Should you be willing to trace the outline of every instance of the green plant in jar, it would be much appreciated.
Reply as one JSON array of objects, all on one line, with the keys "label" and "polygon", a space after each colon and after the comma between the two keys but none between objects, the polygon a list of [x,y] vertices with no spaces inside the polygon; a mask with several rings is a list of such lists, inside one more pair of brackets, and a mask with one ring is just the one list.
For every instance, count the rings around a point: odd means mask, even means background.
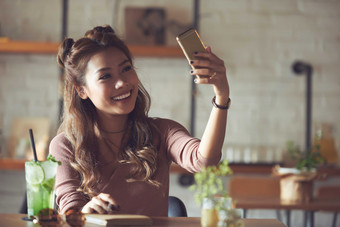
[{"label": "green plant in jar", "polygon": [[311,149],[307,151],[305,151],[301,150],[299,146],[295,144],[291,141],[288,141],[286,144],[287,151],[290,156],[292,160],[296,161],[296,165],[295,166],[298,170],[303,171],[311,171],[315,169],[319,166],[323,164],[326,164],[326,160],[322,156],[320,152],[320,146],[316,137],[315,143]]},{"label": "green plant in jar", "polygon": [[224,187],[222,178],[228,175],[232,175],[232,170],[230,169],[229,164],[227,160],[223,160],[218,166],[209,166],[202,169],[203,170],[194,174],[195,184],[190,187],[190,189],[195,191],[194,197],[197,204],[201,205],[204,198],[208,198],[213,199],[217,195],[221,197],[228,197],[228,194]]},{"label": "green plant in jar", "polygon": [[224,204],[224,199],[229,198],[227,191],[224,186],[222,178],[233,173],[230,168],[227,160],[223,160],[225,161],[220,162],[218,166],[209,166],[202,169],[203,170],[194,174],[195,184],[190,187],[190,190],[196,191],[194,195],[195,200],[197,204],[202,205],[201,214],[201,227],[214,227],[218,225],[219,220],[219,216],[218,211],[222,209]]}]

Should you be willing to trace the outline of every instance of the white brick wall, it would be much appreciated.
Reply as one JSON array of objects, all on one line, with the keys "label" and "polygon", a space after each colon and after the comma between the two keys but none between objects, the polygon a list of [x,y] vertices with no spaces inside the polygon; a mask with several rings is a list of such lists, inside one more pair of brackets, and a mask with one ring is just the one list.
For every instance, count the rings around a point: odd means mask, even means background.
[{"label": "white brick wall", "polygon": [[0,36],[7,36],[13,39],[39,41],[59,41],[61,32],[61,1],[49,0],[33,0],[29,1],[19,0],[1,0],[0,5],[0,23],[1,27]]},{"label": "white brick wall", "polygon": [[55,56],[28,55],[0,54],[1,77],[0,104],[4,128],[3,132],[5,141],[9,138],[11,125],[12,120],[17,117],[46,117],[50,118],[52,127],[51,134],[55,134],[55,130],[57,126],[58,106],[58,78],[59,72],[55,62]]},{"label": "white brick wall", "polygon": [[[274,145],[283,147],[286,140],[291,139],[302,145],[304,141],[305,93],[305,78],[294,76],[290,69],[291,65],[295,60],[300,59],[312,64],[314,68],[313,81],[313,124],[320,122],[331,122],[335,129],[334,136],[337,140],[337,148],[339,152],[339,131],[340,121],[338,114],[340,107],[340,103],[335,94],[339,95],[340,89],[339,64],[340,58],[339,37],[340,27],[337,21],[340,14],[339,1],[269,1],[257,0],[255,1],[202,1],[202,11],[201,30],[202,36],[207,44],[213,43],[218,48],[217,52],[223,57],[229,69],[229,78],[233,102],[229,117],[226,140],[226,144]],[[205,106],[201,109],[208,109],[210,104],[206,100],[202,100]],[[197,130],[202,131],[204,127],[202,126]],[[210,92],[208,90],[205,96],[209,96]]]}]

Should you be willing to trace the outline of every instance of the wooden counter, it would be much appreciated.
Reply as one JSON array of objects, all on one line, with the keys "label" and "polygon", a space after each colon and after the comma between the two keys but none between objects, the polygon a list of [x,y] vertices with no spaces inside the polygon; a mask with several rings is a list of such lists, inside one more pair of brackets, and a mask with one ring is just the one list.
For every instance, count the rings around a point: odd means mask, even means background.
[{"label": "wooden counter", "polygon": [[[279,163],[246,163],[230,163],[229,165],[232,170],[234,174],[271,174],[272,172],[273,167]],[[192,174],[187,171],[179,166],[175,164],[172,164],[170,168],[170,172],[172,173],[185,174]]]}]

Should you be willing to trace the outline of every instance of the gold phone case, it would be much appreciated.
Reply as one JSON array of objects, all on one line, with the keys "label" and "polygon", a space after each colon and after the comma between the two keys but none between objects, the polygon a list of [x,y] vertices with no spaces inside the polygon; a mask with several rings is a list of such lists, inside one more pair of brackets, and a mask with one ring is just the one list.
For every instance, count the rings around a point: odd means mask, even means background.
[{"label": "gold phone case", "polygon": [[182,33],[176,37],[176,39],[183,51],[188,61],[195,60],[194,52],[205,52],[205,47],[196,30],[197,29],[192,28]]}]

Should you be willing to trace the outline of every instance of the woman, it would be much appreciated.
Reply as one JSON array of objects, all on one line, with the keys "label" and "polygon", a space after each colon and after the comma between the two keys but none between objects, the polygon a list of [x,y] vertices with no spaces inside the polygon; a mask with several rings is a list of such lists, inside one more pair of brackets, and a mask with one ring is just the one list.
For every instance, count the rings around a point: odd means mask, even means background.
[{"label": "woman", "polygon": [[169,167],[172,161],[191,172],[195,172],[208,165],[216,165],[220,160],[226,125],[227,113],[227,105],[230,101],[229,96],[229,89],[224,62],[214,55],[208,46],[206,53],[197,53],[198,60],[190,62],[193,68],[199,68],[191,70],[192,75],[205,76],[212,75],[195,80],[199,84],[210,84],[214,87],[215,97],[213,101],[214,106],[201,141],[191,137],[185,128],[176,122],[166,119],[148,117],[150,98],[139,80],[133,66],[132,57],[126,45],[116,35],[110,26],[97,27],[87,32],[84,37],[76,41],[68,38],[64,40],[59,49],[58,62],[65,70],[64,114],[62,123],[57,136],[50,143],[50,153],[62,162],[56,177],[56,190],[57,202],[62,214],[71,209],[80,209],[85,213],[119,213],[142,214],[152,216],[167,216],[169,184]]}]

